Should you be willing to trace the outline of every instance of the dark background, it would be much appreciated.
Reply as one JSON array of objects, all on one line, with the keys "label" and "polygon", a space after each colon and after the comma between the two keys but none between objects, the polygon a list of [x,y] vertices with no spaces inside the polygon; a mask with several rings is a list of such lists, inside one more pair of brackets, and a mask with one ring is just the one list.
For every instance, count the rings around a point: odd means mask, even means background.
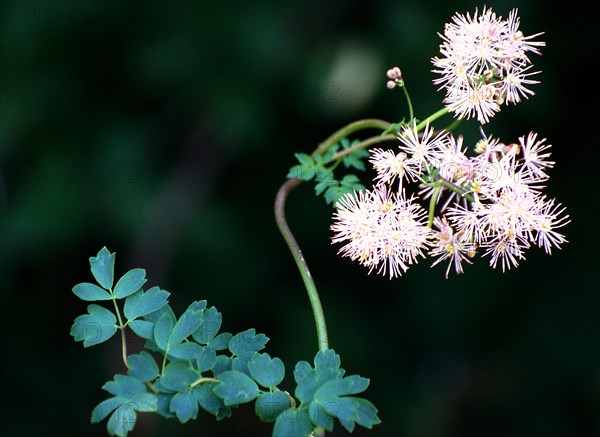
[{"label": "dark background", "polygon": [[[430,59],[437,54],[443,26],[456,11],[471,12],[482,3],[433,1],[168,2],[58,1],[1,1],[0,6],[0,299],[2,311],[2,433],[7,436],[72,435],[106,435],[105,424],[90,425],[90,410],[107,395],[100,386],[123,368],[117,338],[86,351],[69,336],[70,325],[87,306],[70,292],[75,283],[92,280],[87,259],[105,245],[117,254],[117,274],[137,266],[146,268],[149,282],[172,292],[171,303],[178,314],[193,300],[206,299],[223,313],[225,330],[235,332],[252,327],[269,335],[268,353],[283,357],[289,375],[284,388],[292,389],[291,373],[297,360],[312,360],[316,347],[314,323],[300,277],[273,221],[272,200],[297,152],[310,153],[327,135],[352,120],[376,117],[398,122],[406,113],[402,93],[385,90],[385,69],[400,65],[419,117],[438,109],[443,96],[433,86]],[[485,129],[508,142],[533,130],[552,143],[555,163],[546,192],[567,206],[573,222],[564,229],[570,243],[550,257],[533,247],[520,267],[503,274],[480,259],[461,276],[444,279],[445,266],[432,269],[423,261],[398,280],[388,281],[339,256],[329,242],[330,209],[305,183],[288,200],[289,221],[309,262],[323,301],[333,346],[348,372],[372,378],[366,395],[379,409],[383,423],[370,432],[358,428],[353,435],[446,437],[455,436],[600,436],[600,301],[597,282],[597,231],[594,188],[597,183],[596,72],[589,63],[597,54],[590,11],[534,1],[487,1],[503,17],[518,6],[525,36],[544,31],[543,56],[532,56],[541,80],[532,99],[503,109]],[[271,425],[259,422],[249,405],[234,411],[234,418],[218,423],[207,413],[184,425],[152,415],[142,415],[132,436],[270,435]],[[459,127],[469,142],[477,137],[475,121]],[[346,435],[339,423],[333,435]]]}]

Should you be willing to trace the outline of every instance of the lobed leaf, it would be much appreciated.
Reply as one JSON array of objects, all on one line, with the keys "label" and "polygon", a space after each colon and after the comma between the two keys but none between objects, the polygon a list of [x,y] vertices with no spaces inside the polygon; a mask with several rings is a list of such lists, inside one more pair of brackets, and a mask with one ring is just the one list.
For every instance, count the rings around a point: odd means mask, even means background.
[{"label": "lobed leaf", "polygon": [[92,273],[97,282],[106,290],[110,290],[112,287],[114,279],[114,273],[115,253],[111,254],[106,247],[103,247],[95,257],[90,257],[89,261]]},{"label": "lobed leaf", "polygon": [[90,304],[87,309],[89,314],[78,316],[75,320],[70,331],[70,335],[73,336],[75,341],[83,341],[83,346],[87,348],[103,342],[111,338],[117,332],[116,317],[112,312],[96,304]]},{"label": "lobed leaf", "polygon": [[257,383],[266,388],[275,387],[281,383],[285,375],[285,366],[281,359],[277,358],[271,358],[268,354],[264,353],[261,354],[255,353],[247,364],[250,375]]},{"label": "lobed leaf", "polygon": [[230,341],[228,347],[232,354],[239,355],[245,352],[255,352],[262,349],[269,340],[270,339],[263,334],[256,334],[255,329],[249,329],[239,333],[232,337]]},{"label": "lobed leaf", "polygon": [[105,290],[101,288],[94,284],[88,283],[80,283],[73,287],[72,292],[78,297],[82,300],[87,301],[98,301],[109,300],[113,297]]},{"label": "lobed leaf", "polygon": [[226,371],[218,375],[219,382],[215,384],[214,393],[221,398],[226,406],[232,406],[250,402],[258,396],[259,392],[258,386],[256,384],[251,378],[243,373],[232,370],[230,371]]},{"label": "lobed leaf", "polygon": [[145,316],[158,310],[167,304],[170,293],[157,287],[152,287],[145,292],[141,289],[126,298],[124,306],[124,311],[125,317],[129,320],[133,320],[141,316]]},{"label": "lobed leaf", "polygon": [[144,269],[137,268],[129,271],[121,277],[115,286],[113,295],[117,298],[124,298],[131,295],[139,290],[143,286],[146,281],[146,274]]}]

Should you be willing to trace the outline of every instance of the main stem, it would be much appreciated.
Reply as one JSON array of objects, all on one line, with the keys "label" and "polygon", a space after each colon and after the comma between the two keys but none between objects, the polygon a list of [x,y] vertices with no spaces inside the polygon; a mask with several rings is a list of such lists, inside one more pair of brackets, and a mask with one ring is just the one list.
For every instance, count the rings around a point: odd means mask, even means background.
[{"label": "main stem", "polygon": [[288,179],[281,187],[276,195],[275,206],[275,218],[280,231],[288,246],[296,263],[301,275],[308,294],[316,325],[319,351],[326,351],[329,347],[327,329],[323,310],[315,284],[301,250],[290,229],[285,218],[285,204],[288,194],[303,181],[299,179]]}]

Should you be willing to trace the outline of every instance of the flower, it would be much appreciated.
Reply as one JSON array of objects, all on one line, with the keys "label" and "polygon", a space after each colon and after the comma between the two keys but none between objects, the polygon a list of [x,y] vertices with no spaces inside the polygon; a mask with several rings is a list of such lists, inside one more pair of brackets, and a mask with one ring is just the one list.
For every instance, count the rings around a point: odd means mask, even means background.
[{"label": "flower", "polygon": [[390,279],[400,276],[408,269],[411,264],[416,263],[419,256],[424,256],[424,250],[430,245],[431,231],[426,225],[426,214],[424,209],[414,202],[412,198],[406,199],[403,193],[390,193],[383,184],[372,191],[368,190],[346,194],[337,202],[331,229],[334,233],[332,243],[345,242],[338,253],[358,262],[369,269],[370,274],[376,267],[379,274],[388,275]]},{"label": "flower", "polygon": [[495,14],[491,8],[484,8],[480,14],[477,10],[473,16],[457,14],[453,17],[452,22],[445,25],[439,57],[432,58],[433,72],[441,76],[433,81],[446,90],[445,105],[460,118],[476,117],[481,124],[487,123],[494,114],[499,111],[502,104],[517,103],[523,98],[535,94],[527,87],[539,82],[528,78],[539,72],[530,72],[532,65],[527,52],[539,54],[538,48],[546,44],[532,39],[542,34],[525,37],[519,29],[519,20],[516,9],[511,11],[507,20]]},{"label": "flower", "polygon": [[446,272],[446,278],[448,278],[450,268],[454,265],[455,270],[458,274],[463,273],[462,262],[465,261],[470,264],[473,263],[467,258],[475,255],[476,245],[468,241],[461,238],[462,232],[455,234],[452,228],[445,217],[441,219],[437,217],[434,221],[434,225],[437,229],[434,245],[429,255],[439,258],[432,264],[432,267],[449,258],[449,263]]},{"label": "flower", "polygon": [[400,190],[402,189],[404,177],[414,182],[417,177],[417,172],[413,162],[408,157],[406,153],[402,152],[396,153],[391,150],[374,149],[370,151],[372,156],[369,160],[373,165],[373,167],[377,173],[375,180],[377,184],[386,184],[391,186],[397,178],[399,183]]},{"label": "flower", "polygon": [[442,131],[433,137],[434,130],[427,124],[421,134],[417,129],[417,124],[415,119],[411,124],[402,127],[399,137],[401,143],[400,148],[409,155],[411,161],[420,173],[430,165],[438,164],[435,158],[448,132]]}]

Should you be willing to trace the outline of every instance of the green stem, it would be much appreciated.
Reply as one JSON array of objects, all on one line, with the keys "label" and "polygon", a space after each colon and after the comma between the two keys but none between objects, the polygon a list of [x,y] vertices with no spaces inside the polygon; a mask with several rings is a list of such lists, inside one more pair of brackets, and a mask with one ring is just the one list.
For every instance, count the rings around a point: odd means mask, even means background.
[{"label": "green stem", "polygon": [[414,117],[414,115],[412,103],[408,92],[405,85],[404,85],[401,87],[404,93],[405,97],[407,101],[409,112],[409,120],[412,120]]},{"label": "green stem", "polygon": [[207,383],[218,382],[219,382],[219,379],[215,378],[207,377],[202,377],[197,380],[193,382],[190,386],[190,388],[193,388],[201,384]]},{"label": "green stem", "polygon": [[466,198],[469,202],[474,202],[475,200],[472,195],[467,192],[467,191],[456,185],[444,179],[439,179],[440,184],[445,188],[446,188],[457,193],[458,194],[462,197]]},{"label": "green stem", "polygon": [[442,184],[438,182],[435,186],[433,193],[431,197],[429,207],[428,218],[427,227],[431,229],[435,212],[435,206],[437,202],[437,198],[442,188]]},{"label": "green stem", "polygon": [[111,294],[113,303],[119,326],[117,327],[121,332],[122,354],[122,358],[125,365],[129,370],[130,367],[127,358],[127,354],[126,335],[125,330],[126,328],[122,321],[122,318],[115,298],[112,294],[112,289]]},{"label": "green stem", "polygon": [[390,135],[378,136],[371,137],[347,149],[341,151],[337,153],[332,157],[331,161],[336,161],[355,152],[356,151],[363,148],[367,148],[375,144],[381,143],[389,141],[395,141],[399,138],[395,135]]},{"label": "green stem", "polygon": [[308,294],[315,321],[317,333],[319,351],[326,351],[329,347],[327,329],[324,314],[318,293],[305,259],[289,227],[285,218],[285,203],[289,193],[303,181],[299,179],[288,179],[281,187],[276,195],[275,206],[275,217],[278,227],[292,254],[301,275]]},{"label": "green stem", "polygon": [[436,120],[446,114],[450,111],[450,107],[445,107],[437,111],[419,123],[416,128],[417,132],[419,131],[432,122]]},{"label": "green stem", "polygon": [[384,131],[389,128],[391,124],[386,121],[378,119],[364,119],[348,124],[335,132],[322,142],[318,146],[312,154],[321,154],[334,144],[347,137],[352,133],[360,130],[372,128]]}]

